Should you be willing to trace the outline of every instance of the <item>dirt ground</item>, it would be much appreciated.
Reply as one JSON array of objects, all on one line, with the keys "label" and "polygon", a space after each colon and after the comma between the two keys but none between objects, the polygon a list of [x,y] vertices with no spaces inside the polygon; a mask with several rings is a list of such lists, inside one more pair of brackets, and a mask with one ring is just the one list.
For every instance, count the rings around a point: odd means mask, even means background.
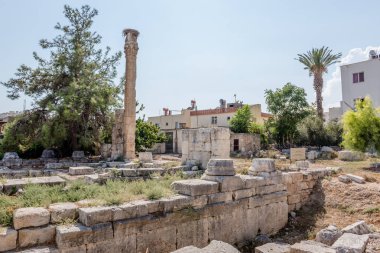
[{"label": "dirt ground", "polygon": [[[337,160],[320,160],[313,164],[310,168],[333,167],[341,167],[344,173],[349,173],[361,176],[365,178],[367,182],[364,184],[359,184],[355,183],[345,184],[338,181],[337,175],[323,179],[320,184],[316,186],[313,197],[317,201],[312,204],[305,206],[296,212],[296,218],[290,217],[287,227],[281,230],[272,240],[293,244],[302,240],[314,239],[317,232],[331,224],[333,224],[340,228],[342,228],[359,220],[364,220],[372,226],[373,230],[380,232],[380,172],[375,171],[370,168],[372,163],[380,161],[377,159],[369,159],[365,161],[357,162],[345,162]],[[235,165],[238,171],[245,172],[250,165],[250,160],[235,159]],[[367,247],[367,253],[380,252],[380,239],[375,240],[371,240]],[[276,161],[276,165],[279,169],[283,169],[290,165],[290,161]],[[254,252],[252,245],[248,251],[246,247],[244,252]]]}]

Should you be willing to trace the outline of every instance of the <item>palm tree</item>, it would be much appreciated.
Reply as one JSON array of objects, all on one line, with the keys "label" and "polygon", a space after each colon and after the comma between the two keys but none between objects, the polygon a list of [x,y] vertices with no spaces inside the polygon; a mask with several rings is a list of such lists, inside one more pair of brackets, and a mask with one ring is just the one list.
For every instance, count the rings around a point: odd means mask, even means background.
[{"label": "palm tree", "polygon": [[339,62],[339,58],[343,55],[341,53],[335,54],[332,53],[332,50],[327,47],[320,48],[314,48],[310,51],[304,54],[298,54],[296,59],[300,62],[305,65],[305,69],[309,70],[309,75],[314,77],[313,85],[316,95],[317,113],[320,118],[323,119],[323,108],[322,103],[323,99],[322,95],[323,85],[323,74],[328,72],[328,67],[331,65]]}]

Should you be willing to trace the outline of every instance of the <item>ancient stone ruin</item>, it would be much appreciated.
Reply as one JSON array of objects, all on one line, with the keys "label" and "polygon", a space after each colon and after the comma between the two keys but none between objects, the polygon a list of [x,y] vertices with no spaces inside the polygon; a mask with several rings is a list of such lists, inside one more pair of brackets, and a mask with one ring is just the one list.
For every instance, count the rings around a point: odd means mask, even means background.
[{"label": "ancient stone ruin", "polygon": [[[169,252],[191,245],[200,248],[206,247],[213,240],[218,240],[232,244],[250,240],[260,233],[270,235],[275,234],[287,224],[289,210],[299,209],[303,204],[307,203],[317,181],[333,172],[332,168],[308,171],[281,173],[274,170],[274,161],[270,159],[253,159],[250,175],[235,175],[233,161],[228,159],[211,159],[208,164],[206,172],[202,179],[178,180],[171,185],[178,194],[174,196],[157,200],[139,200],[113,206],[81,207],[74,203],[63,203],[50,205],[49,208],[23,208],[15,210],[13,217],[13,227],[0,230],[0,251],[38,247],[39,252],[105,252],[148,252]],[[78,223],[62,225],[58,223],[67,218],[78,219]],[[132,168],[125,168],[127,174],[140,171]],[[149,161],[150,157],[146,154],[145,158]]]}]

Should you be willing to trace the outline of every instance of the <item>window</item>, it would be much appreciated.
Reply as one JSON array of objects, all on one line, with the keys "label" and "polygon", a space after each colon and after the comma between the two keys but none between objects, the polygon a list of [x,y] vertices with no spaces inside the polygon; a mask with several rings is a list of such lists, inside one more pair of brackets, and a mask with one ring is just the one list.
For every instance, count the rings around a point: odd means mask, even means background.
[{"label": "window", "polygon": [[227,118],[227,122],[228,121],[231,119],[229,115]]},{"label": "window", "polygon": [[186,128],[186,123],[179,123],[179,128],[182,129]]},{"label": "window", "polygon": [[361,72],[357,73],[353,73],[353,83],[357,83],[364,82],[364,72]]},{"label": "window", "polygon": [[166,126],[168,126],[168,122],[166,122]]},{"label": "window", "polygon": [[159,123],[155,123],[156,126],[159,127]]},{"label": "window", "polygon": [[175,129],[178,129],[179,127],[179,123],[177,122],[175,122]]},{"label": "window", "polygon": [[211,117],[211,124],[217,124],[217,118],[218,117],[215,116]]},{"label": "window", "polygon": [[234,139],[233,146],[233,151],[235,152],[239,151],[239,139]]}]

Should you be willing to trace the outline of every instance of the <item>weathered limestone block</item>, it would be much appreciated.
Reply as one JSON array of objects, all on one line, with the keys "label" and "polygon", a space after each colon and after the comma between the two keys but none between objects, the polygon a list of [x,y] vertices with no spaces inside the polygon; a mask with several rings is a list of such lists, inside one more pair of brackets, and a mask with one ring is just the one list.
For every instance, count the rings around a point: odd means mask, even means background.
[{"label": "weathered limestone block", "polygon": [[288,172],[288,174],[290,174],[292,178],[292,182],[295,183],[297,183],[303,181],[303,174],[300,172]]},{"label": "weathered limestone block", "polygon": [[274,159],[264,158],[256,158],[258,159],[253,159],[252,164],[252,165],[249,170],[249,174],[252,175],[256,175],[260,172],[274,172],[275,170],[275,163]]},{"label": "weathered limestone block", "polygon": [[90,243],[92,240],[92,229],[89,227],[84,226],[80,224],[76,224],[72,225],[67,225],[57,226],[56,231],[56,243],[59,249],[61,249],[81,246]]},{"label": "weathered limestone block", "polygon": [[332,248],[336,249],[336,253],[361,253],[365,252],[366,246],[368,242],[369,238],[369,235],[360,235],[348,233],[344,233],[332,246]]},{"label": "weathered limestone block", "polygon": [[350,178],[352,181],[360,184],[364,184],[365,183],[365,179],[362,177],[350,174],[346,174],[346,176]]},{"label": "weathered limestone block", "polygon": [[176,181],[172,183],[172,188],[180,194],[192,196],[198,196],[202,195],[213,194],[218,192],[218,183],[205,180],[196,179],[192,179],[190,180],[186,180]]},{"label": "weathered limestone block", "polygon": [[45,166],[46,169],[54,169],[52,170],[61,169],[67,168],[71,166],[72,164],[70,166],[66,167],[66,164],[64,163],[47,163]]},{"label": "weathered limestone block", "polygon": [[316,151],[309,151],[307,154],[307,159],[310,160],[314,160],[318,158],[318,152]]},{"label": "weathered limestone block", "polygon": [[15,249],[17,246],[17,238],[18,234],[16,230],[10,228],[4,227],[6,228],[1,228],[0,226],[0,252],[2,252]]},{"label": "weathered limestone block", "polygon": [[94,174],[95,171],[94,168],[90,167],[70,167],[69,170],[69,174],[72,175],[83,175]]},{"label": "weathered limestone block", "polygon": [[87,252],[85,253],[93,253],[114,252],[136,253],[136,236],[134,235],[132,236],[127,236],[123,238],[103,241],[100,242],[87,244]]},{"label": "weathered limestone block", "polygon": [[192,246],[188,246],[184,247],[170,253],[203,253],[205,252],[200,249],[196,247]]},{"label": "weathered limestone block", "polygon": [[256,194],[260,195],[273,193],[274,192],[284,191],[286,190],[286,186],[282,184],[275,184],[273,185],[268,185],[256,187]]},{"label": "weathered limestone block", "polygon": [[74,203],[69,202],[65,203],[57,203],[49,205],[49,210],[51,214],[51,223],[59,223],[66,220],[75,220],[78,216],[78,206]]},{"label": "weathered limestone block", "polygon": [[233,192],[233,199],[235,200],[244,199],[242,198],[247,198],[251,197],[256,194],[256,192],[255,188],[250,188],[252,189],[245,189],[237,190]]},{"label": "weathered limestone block", "polygon": [[364,153],[356,151],[349,151],[345,150],[343,151],[339,151],[338,154],[338,159],[344,161],[360,161],[364,160],[365,156]]},{"label": "weathered limestone block", "polygon": [[323,229],[317,233],[315,241],[331,246],[342,234],[342,233],[336,226],[332,225],[331,225],[324,229]]},{"label": "weathered limestone block", "polygon": [[140,168],[135,171],[137,171],[137,175],[140,176],[145,177],[149,176],[153,174],[158,174],[163,175],[165,171],[163,168]]},{"label": "weathered limestone block", "polygon": [[269,194],[263,195],[259,195],[249,198],[249,208],[254,208],[270,204],[275,203],[282,202],[286,202],[287,200],[287,195],[285,191],[281,192],[277,192]]},{"label": "weathered limestone block", "polygon": [[259,227],[260,231],[264,234],[271,235],[276,233],[287,224],[288,218],[288,204],[285,202],[277,202],[279,203],[274,203],[258,207],[259,211]]},{"label": "weathered limestone block", "polygon": [[123,168],[118,170],[119,171],[122,173],[123,177],[137,177],[138,175],[137,170],[135,169],[125,168],[125,169]]},{"label": "weathered limestone block", "polygon": [[22,228],[31,227],[36,227],[46,225],[50,222],[50,213],[47,209],[39,207],[37,208],[31,207],[27,207],[29,208],[20,208],[15,210],[13,214],[13,224],[15,229],[17,230]]},{"label": "weathered limestone block", "polygon": [[[169,197],[160,199],[159,202],[159,206],[160,210],[166,213],[167,212],[171,212],[183,209],[191,206],[192,204],[193,198],[189,196],[181,195],[177,195]],[[207,204],[207,199],[206,202]]]},{"label": "weathered limestone block", "polygon": [[141,233],[137,233],[137,253],[143,252],[141,253],[148,252],[170,252],[176,250],[176,226],[169,226],[167,227],[159,228],[155,230],[147,231]]},{"label": "weathered limestone block", "polygon": [[177,248],[181,248],[190,245],[196,245],[199,247],[203,247],[207,245],[208,243],[208,228],[209,224],[207,219],[202,219],[198,220],[194,220],[189,222],[183,223],[177,225]]},{"label": "weathered limestone block", "polygon": [[91,242],[93,243],[100,242],[113,239],[113,230],[112,223],[110,222],[105,222],[107,223],[103,223],[97,224],[91,227],[92,234],[91,237]]},{"label": "weathered limestone block", "polygon": [[233,199],[233,193],[231,192],[220,192],[222,193],[208,194],[207,196],[208,200],[208,204],[223,203],[231,202]]},{"label": "weathered limestone block", "polygon": [[212,240],[210,244],[202,249],[202,252],[213,253],[218,253],[222,252],[231,253],[240,253],[240,251],[239,251],[231,245],[221,241]]},{"label": "weathered limestone block", "polygon": [[143,163],[152,163],[153,161],[153,156],[151,152],[140,152],[138,153],[139,159],[139,161]]},{"label": "weathered limestone block", "polygon": [[29,170],[29,176],[32,177],[39,177],[43,175],[43,171],[41,170]]},{"label": "weathered limestone block", "polygon": [[263,177],[259,177],[250,175],[238,175],[242,180],[244,184],[244,188],[254,188],[254,187],[266,185],[267,182],[266,181]]},{"label": "weathered limestone block", "polygon": [[[43,246],[39,246],[41,247],[36,247],[28,249],[27,249],[20,251],[16,251],[19,253],[70,253],[67,251],[63,251],[59,252],[57,248],[53,247]],[[86,250],[83,251],[85,252],[81,251],[77,251],[75,252],[82,253],[86,253]]]},{"label": "weathered limestone block", "polygon": [[219,191],[223,192],[236,191],[234,190],[244,189],[244,183],[240,176],[212,176],[204,174],[201,178],[203,180],[218,182],[219,184]]},{"label": "weathered limestone block", "polygon": [[50,149],[44,149],[41,156],[42,159],[46,159],[57,158],[57,156],[54,150]]},{"label": "weathered limestone block", "polygon": [[85,158],[85,156],[84,151],[74,151],[72,154],[72,158],[75,160],[80,160],[84,158]]},{"label": "weathered limestone block", "polygon": [[307,169],[311,166],[310,165],[309,161],[296,161],[295,164],[296,167],[302,169]]},{"label": "weathered limestone block", "polygon": [[88,207],[84,208],[80,208],[78,209],[79,217],[79,221],[83,224],[87,226],[92,226],[96,224],[108,222],[113,220],[113,216],[114,208],[116,207]]},{"label": "weathered limestone block", "polygon": [[17,153],[15,152],[5,152],[3,158],[3,160],[14,159],[19,159],[19,157]]},{"label": "weathered limestone block", "polygon": [[296,204],[300,202],[301,202],[301,196],[300,194],[296,194],[294,195],[289,195],[288,198],[288,204]]},{"label": "weathered limestone block", "polygon": [[21,229],[17,232],[19,232],[18,240],[19,242],[19,246],[23,248],[24,247],[35,246],[53,243],[55,239],[56,228],[52,225],[49,225],[44,227],[30,228]]},{"label": "weathered limestone block", "polygon": [[338,175],[338,180],[343,183],[347,183],[346,184],[351,182],[351,180],[348,176],[344,175],[340,175],[339,177]]},{"label": "weathered limestone block", "polygon": [[299,243],[297,243],[291,246],[291,248],[290,253],[336,253],[336,250],[329,247],[328,246],[318,242],[310,241],[302,241]]},{"label": "weathered limestone block", "polygon": [[231,176],[235,175],[235,171],[232,159],[210,159],[210,160],[207,165],[207,169],[205,172],[206,175],[215,176]]},{"label": "weathered limestone block", "polygon": [[292,184],[293,182],[291,174],[287,173],[282,173],[282,182],[285,184]]},{"label": "weathered limestone block", "polygon": [[373,232],[372,231],[369,227],[365,222],[366,221],[359,221],[346,227],[342,229],[342,232],[345,233],[349,233],[361,235],[365,234],[369,234]]},{"label": "weathered limestone block", "polygon": [[290,245],[285,243],[275,242],[273,243],[268,243],[261,246],[255,248],[255,253],[289,253],[290,251]]},{"label": "weathered limestone block", "polygon": [[154,201],[138,200],[132,202],[126,203],[118,206],[114,208],[113,213],[113,221],[128,219],[132,218],[145,216],[149,214],[147,213],[152,213],[156,212],[160,210],[160,205],[159,201]]},{"label": "weathered limestone block", "polygon": [[50,185],[54,185],[65,184],[65,180],[57,176],[52,176],[50,177],[38,177],[30,178],[12,179],[8,179],[3,185],[3,189],[6,194],[11,194],[17,192],[17,190],[21,189],[27,185],[30,184]]}]

